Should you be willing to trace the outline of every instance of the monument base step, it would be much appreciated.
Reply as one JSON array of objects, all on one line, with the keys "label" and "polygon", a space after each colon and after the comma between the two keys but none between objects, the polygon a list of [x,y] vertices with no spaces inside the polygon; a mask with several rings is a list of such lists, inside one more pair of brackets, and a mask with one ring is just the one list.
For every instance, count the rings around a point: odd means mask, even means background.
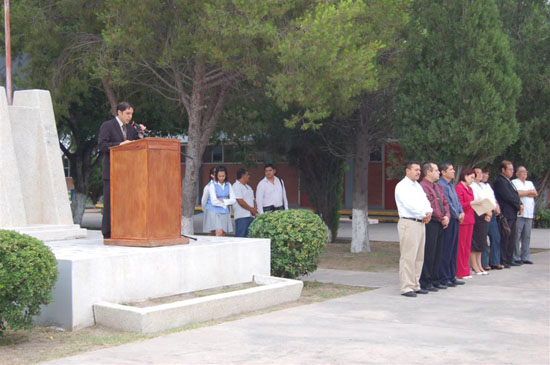
[{"label": "monument base step", "polygon": [[254,274],[254,283],[260,286],[255,287],[163,304],[145,307],[141,307],[103,302],[95,303],[94,308],[94,314],[96,323],[107,327],[129,332],[146,333],[158,332],[197,323],[210,321],[230,316],[262,309],[299,299],[303,286],[301,281]]},{"label": "monument base step", "polygon": [[87,230],[75,224],[63,225],[35,224],[37,225],[30,225],[19,227],[7,228],[10,230],[16,231],[22,234],[26,234],[36,238],[42,241],[56,241],[83,238],[87,237]]},{"label": "monument base step", "polygon": [[132,303],[157,298],[239,284],[252,281],[255,275],[270,275],[270,241],[266,239],[202,236],[188,244],[146,248],[104,245],[102,233],[89,229],[87,239],[81,239],[45,242],[55,255],[58,262],[58,279],[52,293],[53,302],[41,308],[41,314],[34,322],[40,325],[60,327],[69,330],[75,330],[94,325],[93,305],[100,302],[115,303]]}]

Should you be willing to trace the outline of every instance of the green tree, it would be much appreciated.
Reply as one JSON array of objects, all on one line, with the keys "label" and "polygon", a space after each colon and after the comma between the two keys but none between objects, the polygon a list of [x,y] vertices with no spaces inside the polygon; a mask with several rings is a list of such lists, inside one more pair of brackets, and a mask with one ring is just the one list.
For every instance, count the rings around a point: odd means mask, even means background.
[{"label": "green tree", "polygon": [[271,58],[271,42],[287,12],[300,3],[280,0],[226,0],[188,1],[108,0],[103,18],[108,26],[103,34],[110,51],[115,55],[123,53],[125,57],[112,57],[119,76],[118,83],[132,85],[153,90],[167,99],[175,102],[186,112],[189,125],[187,132],[188,140],[186,153],[193,158],[186,161],[183,185],[183,228],[185,233],[193,234],[192,222],[197,193],[197,187],[202,156],[231,94],[235,92],[243,80],[261,79],[262,67],[269,66]]},{"label": "green tree", "polygon": [[[70,168],[75,187],[75,195],[71,204],[74,222],[80,224],[83,215],[92,172],[102,158],[98,158],[97,143],[97,134],[101,123],[114,115],[117,102],[122,99],[127,99],[140,106],[136,109],[136,119],[154,129],[160,128],[169,130],[172,118],[160,116],[151,111],[157,109],[168,115],[167,110],[174,114],[179,114],[172,109],[164,107],[166,102],[155,97],[148,90],[113,87],[113,80],[118,80],[119,76],[111,66],[119,53],[107,51],[106,44],[102,37],[105,25],[99,15],[105,11],[105,1],[93,1],[21,0],[13,4],[12,9],[13,42],[16,53],[23,56],[28,62],[17,79],[18,86],[28,88],[43,88],[51,91],[60,139],[60,146],[70,163]],[[157,123],[146,123],[144,119],[152,116]]]},{"label": "green tree", "polygon": [[[539,191],[544,191],[550,183],[550,117],[550,69],[548,65],[550,61],[550,4],[544,0],[523,1],[519,0],[503,0],[498,3],[504,28],[509,37],[512,50],[516,60],[516,73],[520,77],[522,85],[521,93],[517,106],[516,117],[520,128],[518,141],[503,153],[502,158],[513,159],[516,164],[523,164],[529,169],[530,177],[535,183]],[[544,199],[537,199],[538,203]]]},{"label": "green tree", "polygon": [[393,111],[386,107],[392,103],[392,81],[398,73],[395,67],[396,51],[399,47],[399,31],[407,20],[406,8],[408,1],[349,1],[317,2],[301,16],[291,22],[282,35],[278,47],[278,58],[283,70],[271,77],[270,95],[285,109],[294,106],[304,107],[304,112],[296,114],[287,120],[287,126],[299,126],[303,129],[318,128],[320,124],[331,121],[332,127],[340,130],[347,138],[347,145],[343,148],[327,141],[327,147],[337,155],[352,155],[354,159],[353,223],[351,252],[370,251],[368,232],[367,200],[368,194],[366,183],[368,174],[369,155],[388,132]]},{"label": "green tree", "polygon": [[514,71],[514,62],[507,35],[503,32],[498,10],[494,0],[481,1],[473,0],[455,1],[445,0],[441,1],[422,0],[413,2],[408,42],[406,70],[400,84],[398,107],[399,112],[398,123],[399,140],[406,156],[422,160],[450,160],[457,166],[470,166],[481,163],[490,162],[517,139],[516,105],[520,89],[520,82]]},{"label": "green tree", "polygon": [[341,147],[345,142],[345,138],[339,130],[332,128],[327,122],[320,129],[303,131],[299,130],[292,130],[292,146],[289,152],[289,162],[298,168],[300,175],[300,187],[306,194],[315,211],[327,226],[330,232],[330,242],[334,242],[337,237],[340,220],[340,211],[342,204],[344,177],[346,166],[345,161],[346,155],[334,154],[327,145],[327,139],[331,140],[331,145],[339,144]]}]

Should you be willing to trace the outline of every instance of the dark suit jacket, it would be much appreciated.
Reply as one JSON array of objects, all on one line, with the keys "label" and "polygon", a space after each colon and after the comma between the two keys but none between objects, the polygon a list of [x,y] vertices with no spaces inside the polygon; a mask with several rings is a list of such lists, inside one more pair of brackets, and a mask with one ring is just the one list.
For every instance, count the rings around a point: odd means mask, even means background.
[{"label": "dark suit jacket", "polygon": [[521,202],[517,191],[513,184],[506,177],[499,173],[494,182],[494,192],[502,213],[507,219],[512,220],[517,219],[517,214],[520,209]]},{"label": "dark suit jacket", "polygon": [[[120,145],[120,143],[124,141],[122,131],[116,119],[112,119],[103,123],[100,128],[98,140],[98,146],[104,157],[102,180],[110,180],[110,155],[109,148],[111,147]],[[127,140],[136,140],[140,138],[137,131],[130,124],[127,128]]]}]

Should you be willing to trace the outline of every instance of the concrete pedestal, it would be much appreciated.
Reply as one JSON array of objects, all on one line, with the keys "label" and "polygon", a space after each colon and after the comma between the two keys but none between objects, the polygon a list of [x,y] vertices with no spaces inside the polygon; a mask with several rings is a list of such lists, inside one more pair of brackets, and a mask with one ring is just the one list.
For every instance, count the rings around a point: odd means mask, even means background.
[{"label": "concrete pedestal", "polygon": [[201,237],[187,245],[146,248],[141,248],[114,246],[104,246],[101,234],[95,231],[88,231],[88,238],[83,239],[47,242],[58,260],[59,277],[53,293],[54,301],[44,308],[35,323],[48,326],[56,326],[72,330],[94,325],[93,305],[102,302],[121,303],[136,302],[154,298],[253,281],[253,275],[270,275],[270,243],[268,239],[242,239],[230,237]]},{"label": "concrete pedestal", "polygon": [[86,230],[74,225],[66,185],[59,141],[50,93],[45,90],[23,90],[14,93],[13,105],[8,106],[5,89],[0,87],[0,156],[0,207],[0,229],[12,229],[29,234],[39,239],[68,239],[86,236]]}]

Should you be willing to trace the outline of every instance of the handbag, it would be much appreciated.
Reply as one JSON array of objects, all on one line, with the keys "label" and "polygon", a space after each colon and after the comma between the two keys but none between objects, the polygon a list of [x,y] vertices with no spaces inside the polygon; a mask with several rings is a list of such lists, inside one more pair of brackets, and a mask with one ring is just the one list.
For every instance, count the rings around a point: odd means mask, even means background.
[{"label": "handbag", "polygon": [[511,234],[511,229],[508,223],[506,218],[501,214],[497,216],[498,225],[500,230],[501,235],[502,235],[505,237],[509,237]]}]

